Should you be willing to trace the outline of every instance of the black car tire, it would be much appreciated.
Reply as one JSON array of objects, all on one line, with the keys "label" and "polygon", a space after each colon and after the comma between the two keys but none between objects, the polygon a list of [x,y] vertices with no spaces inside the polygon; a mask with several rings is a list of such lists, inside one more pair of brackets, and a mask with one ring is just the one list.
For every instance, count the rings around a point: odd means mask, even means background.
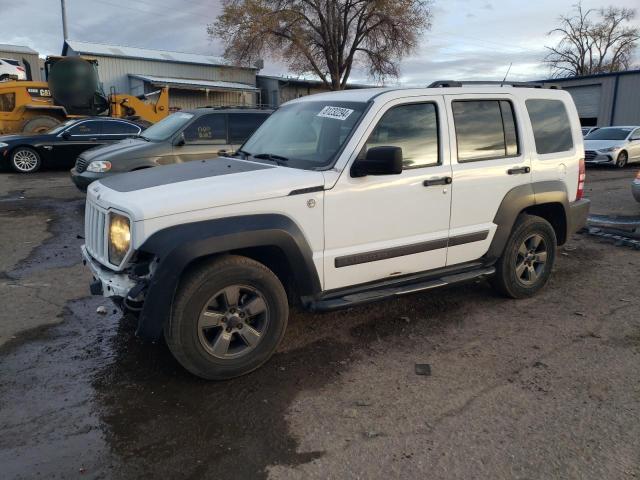
[{"label": "black car tire", "polygon": [[[557,239],[554,229],[548,221],[540,217],[526,214],[520,214],[513,228],[502,255],[496,263],[496,273],[491,279],[492,286],[502,294],[508,297],[517,299],[531,297],[544,287],[548,281],[554,264],[557,247]],[[540,263],[540,260],[544,254],[544,262]],[[535,239],[539,242],[534,249]]]},{"label": "black car tire", "polygon": [[214,259],[194,269],[183,278],[174,299],[171,318],[165,327],[164,334],[168,347],[181,365],[196,376],[210,380],[225,380],[246,374],[258,368],[270,358],[283,338],[288,320],[288,303],[285,291],[277,276],[264,265],[249,258],[238,256],[226,255]]},{"label": "black car tire", "polygon": [[33,173],[40,169],[41,165],[41,158],[37,151],[32,148],[24,146],[21,146],[14,149],[10,154],[10,164],[13,170],[19,173],[25,173],[23,174]]},{"label": "black car tire", "polygon": [[627,152],[623,150],[618,155],[615,166],[618,168],[624,168],[627,164],[628,160],[628,156]]},{"label": "black car tire", "polygon": [[61,123],[57,118],[48,116],[41,116],[30,119],[26,122],[23,127],[23,133],[45,133],[56,126]]}]

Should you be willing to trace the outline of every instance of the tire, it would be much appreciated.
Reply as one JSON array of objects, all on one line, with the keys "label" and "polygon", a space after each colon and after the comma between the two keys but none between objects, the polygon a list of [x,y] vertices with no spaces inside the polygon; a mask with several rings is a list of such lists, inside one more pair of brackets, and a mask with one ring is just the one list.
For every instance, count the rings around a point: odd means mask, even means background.
[{"label": "tire", "polygon": [[39,116],[41,117],[36,117],[29,120],[24,124],[23,129],[23,133],[44,133],[48,131],[59,124],[60,122],[57,118],[48,116]]},{"label": "tire", "polygon": [[546,285],[550,276],[555,261],[557,246],[557,239],[553,227],[544,218],[525,214],[521,214],[515,223],[502,255],[496,263],[496,272],[491,281],[494,287],[502,294],[508,297],[517,299],[531,297]]},{"label": "tire", "polygon": [[189,273],[181,282],[173,302],[172,315],[164,330],[166,342],[173,355],[185,369],[197,376],[209,380],[224,380],[247,374],[264,364],[273,354],[284,336],[288,320],[288,305],[286,293],[281,283],[274,273],[262,264],[246,257],[226,255],[208,262]]},{"label": "tire", "polygon": [[5,74],[6,75],[0,75],[0,82],[4,82],[10,80],[10,76]]},{"label": "tire", "polygon": [[621,151],[617,157],[615,166],[618,168],[623,168],[627,165],[628,159],[628,155],[626,151]]},{"label": "tire", "polygon": [[13,150],[10,155],[10,164],[13,170],[19,173],[25,173],[23,174],[33,173],[39,170],[41,166],[41,158],[37,151],[29,147],[21,146]]}]

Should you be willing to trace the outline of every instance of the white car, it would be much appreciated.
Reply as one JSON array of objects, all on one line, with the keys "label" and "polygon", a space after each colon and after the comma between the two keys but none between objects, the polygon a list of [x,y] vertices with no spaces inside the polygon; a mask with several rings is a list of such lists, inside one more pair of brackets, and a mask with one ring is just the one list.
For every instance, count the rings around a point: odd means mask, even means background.
[{"label": "white car", "polygon": [[0,81],[15,80],[26,80],[26,75],[24,67],[21,66],[18,60],[7,58],[0,58]]},{"label": "white car", "polygon": [[582,127],[581,129],[583,136],[584,137],[585,137],[590,134],[599,129],[597,128],[599,127]]},{"label": "white car", "polygon": [[640,126],[620,126],[618,127],[607,127],[601,128],[590,134],[584,139],[585,151],[585,159],[587,164],[606,164],[622,168],[629,163],[640,161]]},{"label": "white car", "polygon": [[551,274],[558,247],[586,222],[590,202],[583,198],[585,176],[583,142],[577,111],[568,92],[556,89],[470,86],[456,82],[441,88],[351,90],[307,96],[287,103],[273,113],[232,158],[190,162],[113,176],[91,183],[87,193],[83,258],[95,277],[90,289],[139,314],[137,335],[152,340],[164,335],[173,355],[189,371],[206,379],[225,379],[248,373],[268,360],[282,339],[287,325],[290,303],[314,311],[328,311],[396,297],[486,276],[500,293],[513,298],[527,298],[545,286]]}]

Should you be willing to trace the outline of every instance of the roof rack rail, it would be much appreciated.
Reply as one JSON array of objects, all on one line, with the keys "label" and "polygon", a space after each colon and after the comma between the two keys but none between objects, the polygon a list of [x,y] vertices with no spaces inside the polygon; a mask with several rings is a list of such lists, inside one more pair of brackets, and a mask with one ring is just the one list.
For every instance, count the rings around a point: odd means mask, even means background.
[{"label": "roof rack rail", "polygon": [[539,88],[560,89],[558,85],[548,83],[532,82],[499,81],[464,81],[440,80],[430,84],[427,88],[436,88],[459,87],[467,85],[487,85],[508,86],[524,88]]}]

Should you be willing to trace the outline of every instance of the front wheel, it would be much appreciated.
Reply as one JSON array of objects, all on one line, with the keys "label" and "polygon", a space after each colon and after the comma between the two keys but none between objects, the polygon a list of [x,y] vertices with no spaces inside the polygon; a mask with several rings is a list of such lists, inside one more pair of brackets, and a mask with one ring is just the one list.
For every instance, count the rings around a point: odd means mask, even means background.
[{"label": "front wheel", "polygon": [[626,165],[628,161],[628,155],[626,151],[623,151],[619,153],[619,154],[616,161],[616,167],[620,168],[624,168]]},{"label": "front wheel", "polygon": [[164,331],[167,343],[175,358],[190,372],[200,377],[211,380],[223,380],[246,374],[258,368],[270,358],[283,338],[288,320],[288,303],[284,288],[274,273],[263,265],[249,258],[237,256],[223,256],[209,262],[193,271],[182,281],[175,298],[171,318]]},{"label": "front wheel", "polygon": [[10,163],[12,168],[19,173],[32,173],[37,171],[41,165],[41,160],[38,152],[31,148],[27,147],[18,147],[10,153]]},{"label": "front wheel", "polygon": [[502,255],[496,264],[496,272],[491,282],[499,292],[511,298],[524,298],[532,296],[545,286],[550,276],[555,259],[557,247],[557,239],[552,226],[546,220],[540,217],[524,214],[517,219]]}]

